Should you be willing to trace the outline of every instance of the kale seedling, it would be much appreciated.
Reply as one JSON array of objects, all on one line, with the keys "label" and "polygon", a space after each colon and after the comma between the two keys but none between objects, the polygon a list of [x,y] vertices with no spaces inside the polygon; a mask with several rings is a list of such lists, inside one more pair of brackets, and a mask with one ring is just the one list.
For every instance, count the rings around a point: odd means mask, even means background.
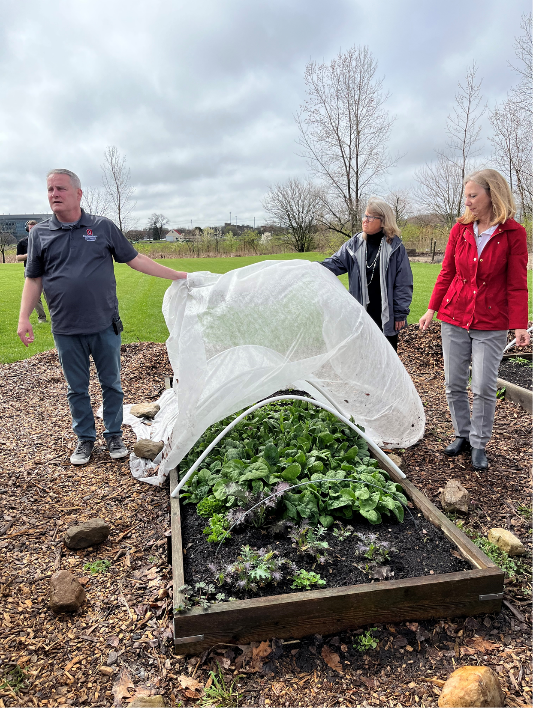
[{"label": "kale seedling", "polygon": [[227,518],[223,515],[215,513],[209,520],[209,525],[204,529],[203,533],[208,534],[208,542],[219,543],[224,542],[230,538],[230,534],[228,530],[229,524]]},{"label": "kale seedling", "polygon": [[194,606],[198,606],[206,609],[215,602],[223,602],[231,598],[227,598],[224,593],[217,593],[214,585],[201,582],[195,584],[194,588],[188,585],[184,585],[178,588],[178,592],[182,595],[182,601],[176,608],[176,612],[184,612],[190,609]]},{"label": "kale seedling", "polygon": [[293,541],[293,547],[297,548],[300,553],[314,555],[322,565],[328,557],[326,552],[329,547],[328,541],[321,541],[322,536],[326,533],[326,529],[320,526],[315,529],[304,522],[298,527],[294,526],[288,534]]},{"label": "kale seedling", "polygon": [[341,541],[344,541],[349,538],[352,534],[352,530],[348,527],[343,525],[338,521],[337,521],[333,530],[333,535]]},{"label": "kale seedling", "polygon": [[263,548],[258,550],[252,549],[247,545],[241,548],[241,552],[236,562],[227,566],[220,572],[213,563],[209,566],[220,584],[225,583],[239,590],[247,590],[256,591],[258,587],[271,582],[276,584],[283,579],[285,569],[294,571],[295,567],[289,560],[279,557],[275,551]]}]

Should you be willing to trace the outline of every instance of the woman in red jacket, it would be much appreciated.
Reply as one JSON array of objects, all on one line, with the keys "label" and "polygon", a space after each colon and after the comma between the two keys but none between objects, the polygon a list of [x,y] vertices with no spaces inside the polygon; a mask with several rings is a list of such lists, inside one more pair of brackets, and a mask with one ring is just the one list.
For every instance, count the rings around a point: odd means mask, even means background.
[{"label": "woman in red jacket", "polygon": [[[451,457],[470,449],[474,469],[488,469],[485,448],[491,436],[495,411],[498,369],[507,339],[507,329],[514,329],[518,347],[530,344],[527,329],[528,311],[527,272],[527,246],[525,229],[513,219],[516,209],[512,193],[505,179],[495,170],[485,169],[468,176],[464,182],[465,211],[451,230],[442,267],[433,291],[428,310],[419,323],[422,331],[428,328],[436,311],[441,322],[442,340],[447,399],[456,436],[455,440],[443,452]],[[467,390],[470,363],[472,367],[471,389],[473,393],[473,403],[471,416]]]}]

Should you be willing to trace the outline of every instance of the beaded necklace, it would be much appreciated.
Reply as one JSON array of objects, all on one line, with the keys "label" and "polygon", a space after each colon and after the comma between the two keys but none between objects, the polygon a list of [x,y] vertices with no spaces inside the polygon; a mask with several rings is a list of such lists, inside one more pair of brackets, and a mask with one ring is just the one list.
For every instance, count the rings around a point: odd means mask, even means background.
[{"label": "beaded necklace", "polygon": [[378,250],[373,262],[370,264],[366,264],[367,271],[371,271],[370,278],[369,280],[367,272],[367,285],[370,285],[374,276],[376,265],[378,261],[382,247],[383,239],[381,239]]}]

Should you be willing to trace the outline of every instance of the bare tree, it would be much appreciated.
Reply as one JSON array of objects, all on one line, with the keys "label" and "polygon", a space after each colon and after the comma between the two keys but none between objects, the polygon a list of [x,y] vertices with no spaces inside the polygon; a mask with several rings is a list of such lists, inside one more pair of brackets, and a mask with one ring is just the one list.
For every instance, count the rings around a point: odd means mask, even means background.
[{"label": "bare tree", "polygon": [[477,67],[474,61],[472,66],[467,69],[465,83],[458,83],[459,89],[455,96],[455,104],[447,119],[446,130],[448,137],[446,149],[436,151],[437,159],[432,163],[427,163],[414,174],[419,184],[416,196],[423,207],[438,214],[451,226],[462,210],[463,181],[467,173],[474,168],[473,159],[479,152],[479,144],[481,129],[479,122],[487,106],[482,104],[481,87],[482,80],[477,80]]},{"label": "bare tree", "polygon": [[524,111],[528,112],[530,116],[533,112],[532,96],[533,74],[533,41],[532,32],[533,18],[531,14],[522,16],[520,26],[523,33],[515,38],[515,55],[519,62],[515,67],[514,63],[509,65],[521,76],[519,84],[513,90],[515,100],[519,103]]},{"label": "bare tree", "polygon": [[368,47],[353,47],[327,64],[308,63],[304,75],[307,97],[295,119],[301,134],[299,143],[313,173],[324,184],[323,217],[326,225],[333,230],[351,234],[359,227],[364,195],[369,193],[371,186],[398,160],[390,157],[387,145],[393,121],[384,107],[389,95],[382,91],[383,79],[376,77],[377,63]]},{"label": "bare tree", "polygon": [[520,103],[516,102],[511,95],[506,100],[494,108],[490,115],[489,119],[494,132],[490,139],[493,145],[495,162],[505,175],[517,199],[520,212],[524,216],[531,216],[533,212],[533,183],[532,164],[531,123],[528,112],[523,109]]},{"label": "bare tree", "polygon": [[396,190],[391,192],[385,197],[385,201],[391,206],[394,212],[397,224],[400,226],[404,226],[408,217],[413,210],[410,195],[406,190]]},{"label": "bare tree", "polygon": [[166,226],[169,222],[169,219],[162,214],[153,213],[150,218],[147,226],[152,238],[155,240],[162,240],[163,232]]},{"label": "bare tree", "polygon": [[110,208],[109,197],[106,191],[97,187],[85,187],[83,190],[83,195],[81,205],[84,210],[89,214],[107,217],[110,212]]},{"label": "bare tree", "polygon": [[5,229],[1,223],[0,225],[0,253],[2,257],[2,263],[5,263],[5,252],[7,247],[16,243],[16,239],[11,231]]},{"label": "bare tree", "polygon": [[263,202],[263,206],[267,213],[283,227],[289,230],[289,244],[296,252],[306,252],[312,250],[314,243],[313,233],[322,201],[322,197],[320,189],[310,182],[291,178],[284,184],[279,184],[271,187]]},{"label": "bare tree", "polygon": [[121,155],[116,147],[110,146],[106,148],[104,164],[101,166],[103,174],[103,184],[110,203],[111,218],[119,229],[124,233],[129,230],[130,226],[131,213],[135,207],[135,203],[133,199],[134,188],[131,184],[131,176],[130,169],[126,167],[126,157]]}]

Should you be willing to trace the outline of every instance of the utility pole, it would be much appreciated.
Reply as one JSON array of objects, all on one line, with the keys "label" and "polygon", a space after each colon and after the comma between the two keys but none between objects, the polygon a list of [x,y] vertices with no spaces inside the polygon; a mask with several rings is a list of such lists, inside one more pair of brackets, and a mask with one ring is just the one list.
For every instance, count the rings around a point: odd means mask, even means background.
[{"label": "utility pole", "polygon": [[231,214],[232,214],[230,210],[230,226],[232,223],[232,218]]},{"label": "utility pole", "polygon": [[255,216],[254,218],[254,231],[255,229]]}]

